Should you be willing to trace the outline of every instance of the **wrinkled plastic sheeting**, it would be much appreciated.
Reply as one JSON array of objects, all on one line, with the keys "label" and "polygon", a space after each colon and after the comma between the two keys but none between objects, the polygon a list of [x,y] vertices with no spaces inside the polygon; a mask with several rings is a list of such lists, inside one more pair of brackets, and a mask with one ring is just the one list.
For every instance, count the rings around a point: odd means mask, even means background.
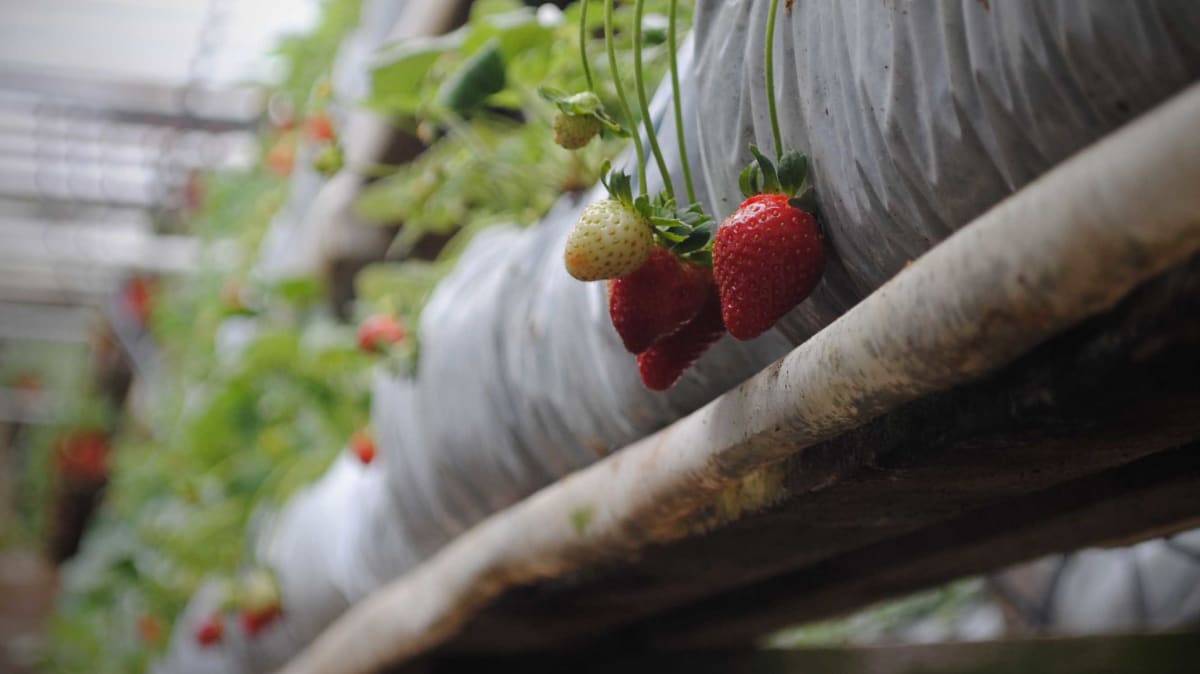
[{"label": "wrinkled plastic sheeting", "polygon": [[[762,368],[839,316],[917,256],[1055,164],[1181,89],[1200,73],[1200,46],[1189,41],[1200,29],[1200,3],[964,2],[959,3],[797,2],[789,15],[780,15],[776,56],[780,118],[785,144],[810,154],[823,222],[833,253],[821,286],[775,330],[749,343],[724,338],[667,394],[648,392],[609,322],[604,284],[569,279],[560,260],[564,239],[584,205],[605,195],[598,186],[580,199],[565,196],[544,221],[528,229],[495,227],[478,236],[431,298],[420,322],[421,360],[416,380],[378,374],[371,420],[381,455],[369,470],[351,470],[344,459],[288,508],[264,543],[264,557],[282,578],[286,613],[278,630],[299,651],[319,624],[383,583],[409,570],[481,519],[701,406]],[[694,31],[695,69],[688,48],[681,53],[685,125],[701,202],[720,220],[741,201],[736,182],[751,143],[772,151],[762,65],[767,0],[698,2]],[[678,191],[683,186],[667,90],[661,88],[651,107]],[[650,174],[652,191],[662,178]]]},{"label": "wrinkled plastic sheeting", "polygon": [[[775,53],[779,119],[784,143],[810,155],[822,221],[833,252],[824,281],[811,298],[785,322],[784,329],[796,341],[811,335],[873,291],[924,251],[1075,152],[1177,92],[1200,76],[1200,4],[1189,0],[1125,3],[1034,0],[933,2],[796,1],[789,15],[779,9]],[[697,138],[703,177],[718,214],[727,214],[740,202],[737,173],[749,159],[748,144],[772,149],[763,67],[767,0],[698,2],[696,17],[698,92],[705,118]]]}]

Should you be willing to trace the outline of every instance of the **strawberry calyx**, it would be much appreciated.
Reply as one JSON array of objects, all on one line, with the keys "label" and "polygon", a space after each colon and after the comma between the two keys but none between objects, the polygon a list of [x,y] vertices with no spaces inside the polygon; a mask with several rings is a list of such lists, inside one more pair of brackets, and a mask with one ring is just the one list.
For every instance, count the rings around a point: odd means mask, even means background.
[{"label": "strawberry calyx", "polygon": [[807,155],[793,150],[785,151],[779,159],[778,166],[768,158],[755,146],[751,144],[750,149],[755,159],[739,175],[739,185],[743,194],[747,198],[762,194],[782,194],[789,197],[789,202],[792,206],[809,212],[813,212],[813,194],[809,176]]},{"label": "strawberry calyx", "polygon": [[672,198],[661,192],[652,199],[644,194],[634,197],[632,193],[632,179],[624,171],[612,170],[609,161],[601,166],[601,181],[609,192],[610,197],[626,206],[650,224],[655,243],[684,260],[710,267],[712,266],[712,219],[697,202],[681,208]]},{"label": "strawberry calyx", "polygon": [[694,203],[686,207],[677,207],[673,200],[659,195],[653,207],[655,213],[649,217],[654,227],[654,236],[657,242],[683,260],[712,268],[712,219],[699,204]]}]

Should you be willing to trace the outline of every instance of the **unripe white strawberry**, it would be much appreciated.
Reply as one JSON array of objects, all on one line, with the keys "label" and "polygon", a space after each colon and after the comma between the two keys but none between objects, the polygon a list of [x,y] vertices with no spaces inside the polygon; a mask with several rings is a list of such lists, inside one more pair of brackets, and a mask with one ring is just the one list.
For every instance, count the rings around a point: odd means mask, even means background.
[{"label": "unripe white strawberry", "polygon": [[587,205],[567,239],[564,256],[567,271],[578,280],[589,281],[618,278],[637,270],[649,256],[653,244],[651,224],[631,208],[614,199],[607,199]]}]

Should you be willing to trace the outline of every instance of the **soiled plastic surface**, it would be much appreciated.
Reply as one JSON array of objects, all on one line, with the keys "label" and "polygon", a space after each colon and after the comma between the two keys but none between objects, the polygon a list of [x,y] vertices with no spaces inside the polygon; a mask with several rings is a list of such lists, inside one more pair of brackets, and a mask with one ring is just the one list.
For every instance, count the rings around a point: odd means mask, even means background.
[{"label": "soiled plastic surface", "polygon": [[[278,630],[224,666],[226,671],[262,671],[303,646],[342,609],[412,567],[479,520],[697,408],[768,364],[844,312],[924,251],[1063,159],[1184,87],[1200,74],[1200,3],[964,2],[957,3],[797,2],[790,15],[780,14],[776,50],[780,119],[785,143],[810,155],[824,225],[834,254],[820,288],[777,329],[748,344],[725,338],[668,394],[647,392],[609,323],[603,284],[583,284],[568,278],[561,264],[562,243],[583,204],[601,196],[597,189],[578,202],[566,197],[538,226],[525,230],[498,228],[479,236],[432,298],[422,319],[420,372],[415,382],[378,376],[372,418],[382,458],[367,471],[340,461],[321,481],[289,505],[260,547],[263,561],[277,570],[283,585],[285,616]],[[721,219],[741,202],[736,179],[753,143],[772,151],[762,65],[767,0],[699,1],[694,32],[695,64],[684,49],[685,124],[702,202]],[[666,93],[660,89],[653,108],[669,163],[679,166]],[[167,671],[205,671],[185,657],[172,657]]]}]

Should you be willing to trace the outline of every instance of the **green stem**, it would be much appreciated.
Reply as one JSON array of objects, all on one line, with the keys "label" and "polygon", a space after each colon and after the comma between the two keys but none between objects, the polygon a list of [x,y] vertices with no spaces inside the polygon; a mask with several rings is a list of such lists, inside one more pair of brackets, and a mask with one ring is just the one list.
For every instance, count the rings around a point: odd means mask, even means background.
[{"label": "green stem", "polygon": [[637,131],[637,125],[620,79],[615,52],[613,37],[613,18],[614,0],[606,0],[604,14],[606,47],[611,73],[620,104],[629,126],[637,155],[639,186],[641,195],[647,193],[645,170],[645,151],[641,142],[640,135]]},{"label": "green stem", "polygon": [[773,52],[775,24],[778,4],[778,0],[771,0],[770,5],[766,31],[765,61],[767,94],[768,98],[768,107],[774,142],[777,162],[782,158],[783,148],[777,114],[774,83]]},{"label": "green stem", "polygon": [[589,0],[583,0],[581,3],[581,12],[579,26],[579,44],[581,61],[587,84],[587,91],[594,91],[594,85],[587,55],[587,15]]},{"label": "green stem", "polygon": [[633,37],[634,41],[634,62],[636,90],[643,123],[646,129],[651,150],[662,177],[665,192],[670,199],[674,201],[674,190],[672,181],[659,145],[655,128],[649,109],[645,86],[642,62],[642,24],[644,9],[644,0],[635,0]]},{"label": "green stem", "polygon": [[676,27],[677,0],[670,0],[669,7],[668,41],[669,55],[669,64],[673,97],[673,105],[678,147],[689,204],[696,204],[696,199],[687,152],[681,106],[680,89],[677,62]]}]

